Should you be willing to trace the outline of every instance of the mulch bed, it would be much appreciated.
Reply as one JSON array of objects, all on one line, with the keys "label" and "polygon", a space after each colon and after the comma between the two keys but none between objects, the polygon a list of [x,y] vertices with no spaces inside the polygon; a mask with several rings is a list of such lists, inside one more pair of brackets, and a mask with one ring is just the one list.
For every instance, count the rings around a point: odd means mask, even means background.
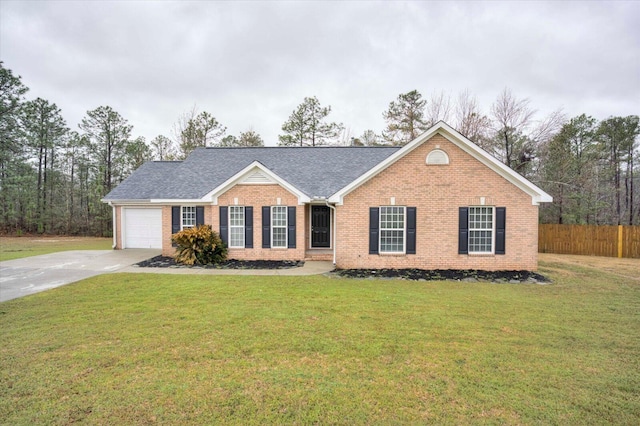
[{"label": "mulch bed", "polygon": [[340,270],[335,270],[333,274],[343,277],[353,278],[370,279],[376,278],[389,279],[403,279],[420,281],[443,280],[447,280],[467,282],[473,282],[486,281],[498,283],[509,283],[514,284],[529,283],[546,284],[551,283],[549,279],[537,273],[528,271],[490,271],[468,270],[433,270],[411,269],[344,269]]},{"label": "mulch bed", "polygon": [[[528,271],[490,271],[468,270],[434,270],[412,269],[337,269],[326,275],[350,278],[369,279],[402,279],[418,281],[437,281],[448,280],[466,282],[476,282],[485,281],[499,283],[509,283],[513,284],[530,283],[545,284],[550,283],[549,279],[537,273]],[[286,261],[256,260],[252,261],[231,259],[218,264],[208,265],[196,265],[192,266],[179,264],[171,257],[157,256],[134,265],[141,267],[156,268],[190,268],[213,269],[290,269],[304,266],[304,261]]]},{"label": "mulch bed", "polygon": [[162,268],[190,268],[213,269],[287,269],[301,267],[304,265],[304,261],[281,261],[259,260],[252,261],[242,260],[235,260],[231,259],[218,264],[204,265],[194,265],[194,266],[179,264],[171,257],[161,256],[157,256],[153,258],[134,264],[139,267]]}]

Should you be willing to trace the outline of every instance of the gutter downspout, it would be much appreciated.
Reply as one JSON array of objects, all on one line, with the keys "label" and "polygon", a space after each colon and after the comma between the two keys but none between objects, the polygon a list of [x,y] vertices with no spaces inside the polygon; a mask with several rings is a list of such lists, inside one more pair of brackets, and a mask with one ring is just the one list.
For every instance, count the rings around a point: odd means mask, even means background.
[{"label": "gutter downspout", "polygon": [[333,226],[333,264],[335,268],[336,262],[336,251],[337,241],[336,224],[336,220],[337,212],[335,206],[330,205],[325,197],[325,202],[326,206],[330,208],[333,212],[333,222],[332,220]]},{"label": "gutter downspout", "polygon": [[112,203],[112,202],[107,203],[112,207],[112,230],[113,240],[112,249],[115,249],[117,244],[116,243],[116,208]]}]

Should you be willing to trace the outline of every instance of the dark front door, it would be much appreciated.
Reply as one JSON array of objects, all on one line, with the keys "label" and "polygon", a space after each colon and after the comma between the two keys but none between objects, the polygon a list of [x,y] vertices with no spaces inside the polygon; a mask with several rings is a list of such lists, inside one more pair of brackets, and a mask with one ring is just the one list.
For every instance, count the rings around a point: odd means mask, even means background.
[{"label": "dark front door", "polygon": [[311,248],[330,248],[330,208],[326,206],[311,206]]}]

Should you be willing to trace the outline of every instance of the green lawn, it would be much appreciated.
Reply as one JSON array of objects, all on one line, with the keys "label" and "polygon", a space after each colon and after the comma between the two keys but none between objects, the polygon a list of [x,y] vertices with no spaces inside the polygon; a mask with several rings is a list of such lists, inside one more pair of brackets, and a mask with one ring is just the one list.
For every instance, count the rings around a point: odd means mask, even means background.
[{"label": "green lawn", "polygon": [[113,238],[82,237],[50,236],[40,236],[8,237],[2,236],[0,239],[0,261],[3,261],[69,250],[108,250],[112,248]]},{"label": "green lawn", "polygon": [[331,279],[323,277],[243,277],[136,274],[110,274],[0,304],[0,423],[14,425],[83,423],[90,424],[413,424],[420,423],[453,424],[638,424],[640,420],[640,282],[590,268],[548,262],[540,270],[555,281],[550,285],[513,285],[503,284]]}]

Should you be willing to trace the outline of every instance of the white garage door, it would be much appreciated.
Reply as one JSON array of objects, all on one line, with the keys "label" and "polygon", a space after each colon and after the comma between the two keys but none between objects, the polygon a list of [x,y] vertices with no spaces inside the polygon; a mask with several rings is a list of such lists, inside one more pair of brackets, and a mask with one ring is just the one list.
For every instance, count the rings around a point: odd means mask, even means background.
[{"label": "white garage door", "polygon": [[124,248],[162,248],[162,209],[124,208]]}]

